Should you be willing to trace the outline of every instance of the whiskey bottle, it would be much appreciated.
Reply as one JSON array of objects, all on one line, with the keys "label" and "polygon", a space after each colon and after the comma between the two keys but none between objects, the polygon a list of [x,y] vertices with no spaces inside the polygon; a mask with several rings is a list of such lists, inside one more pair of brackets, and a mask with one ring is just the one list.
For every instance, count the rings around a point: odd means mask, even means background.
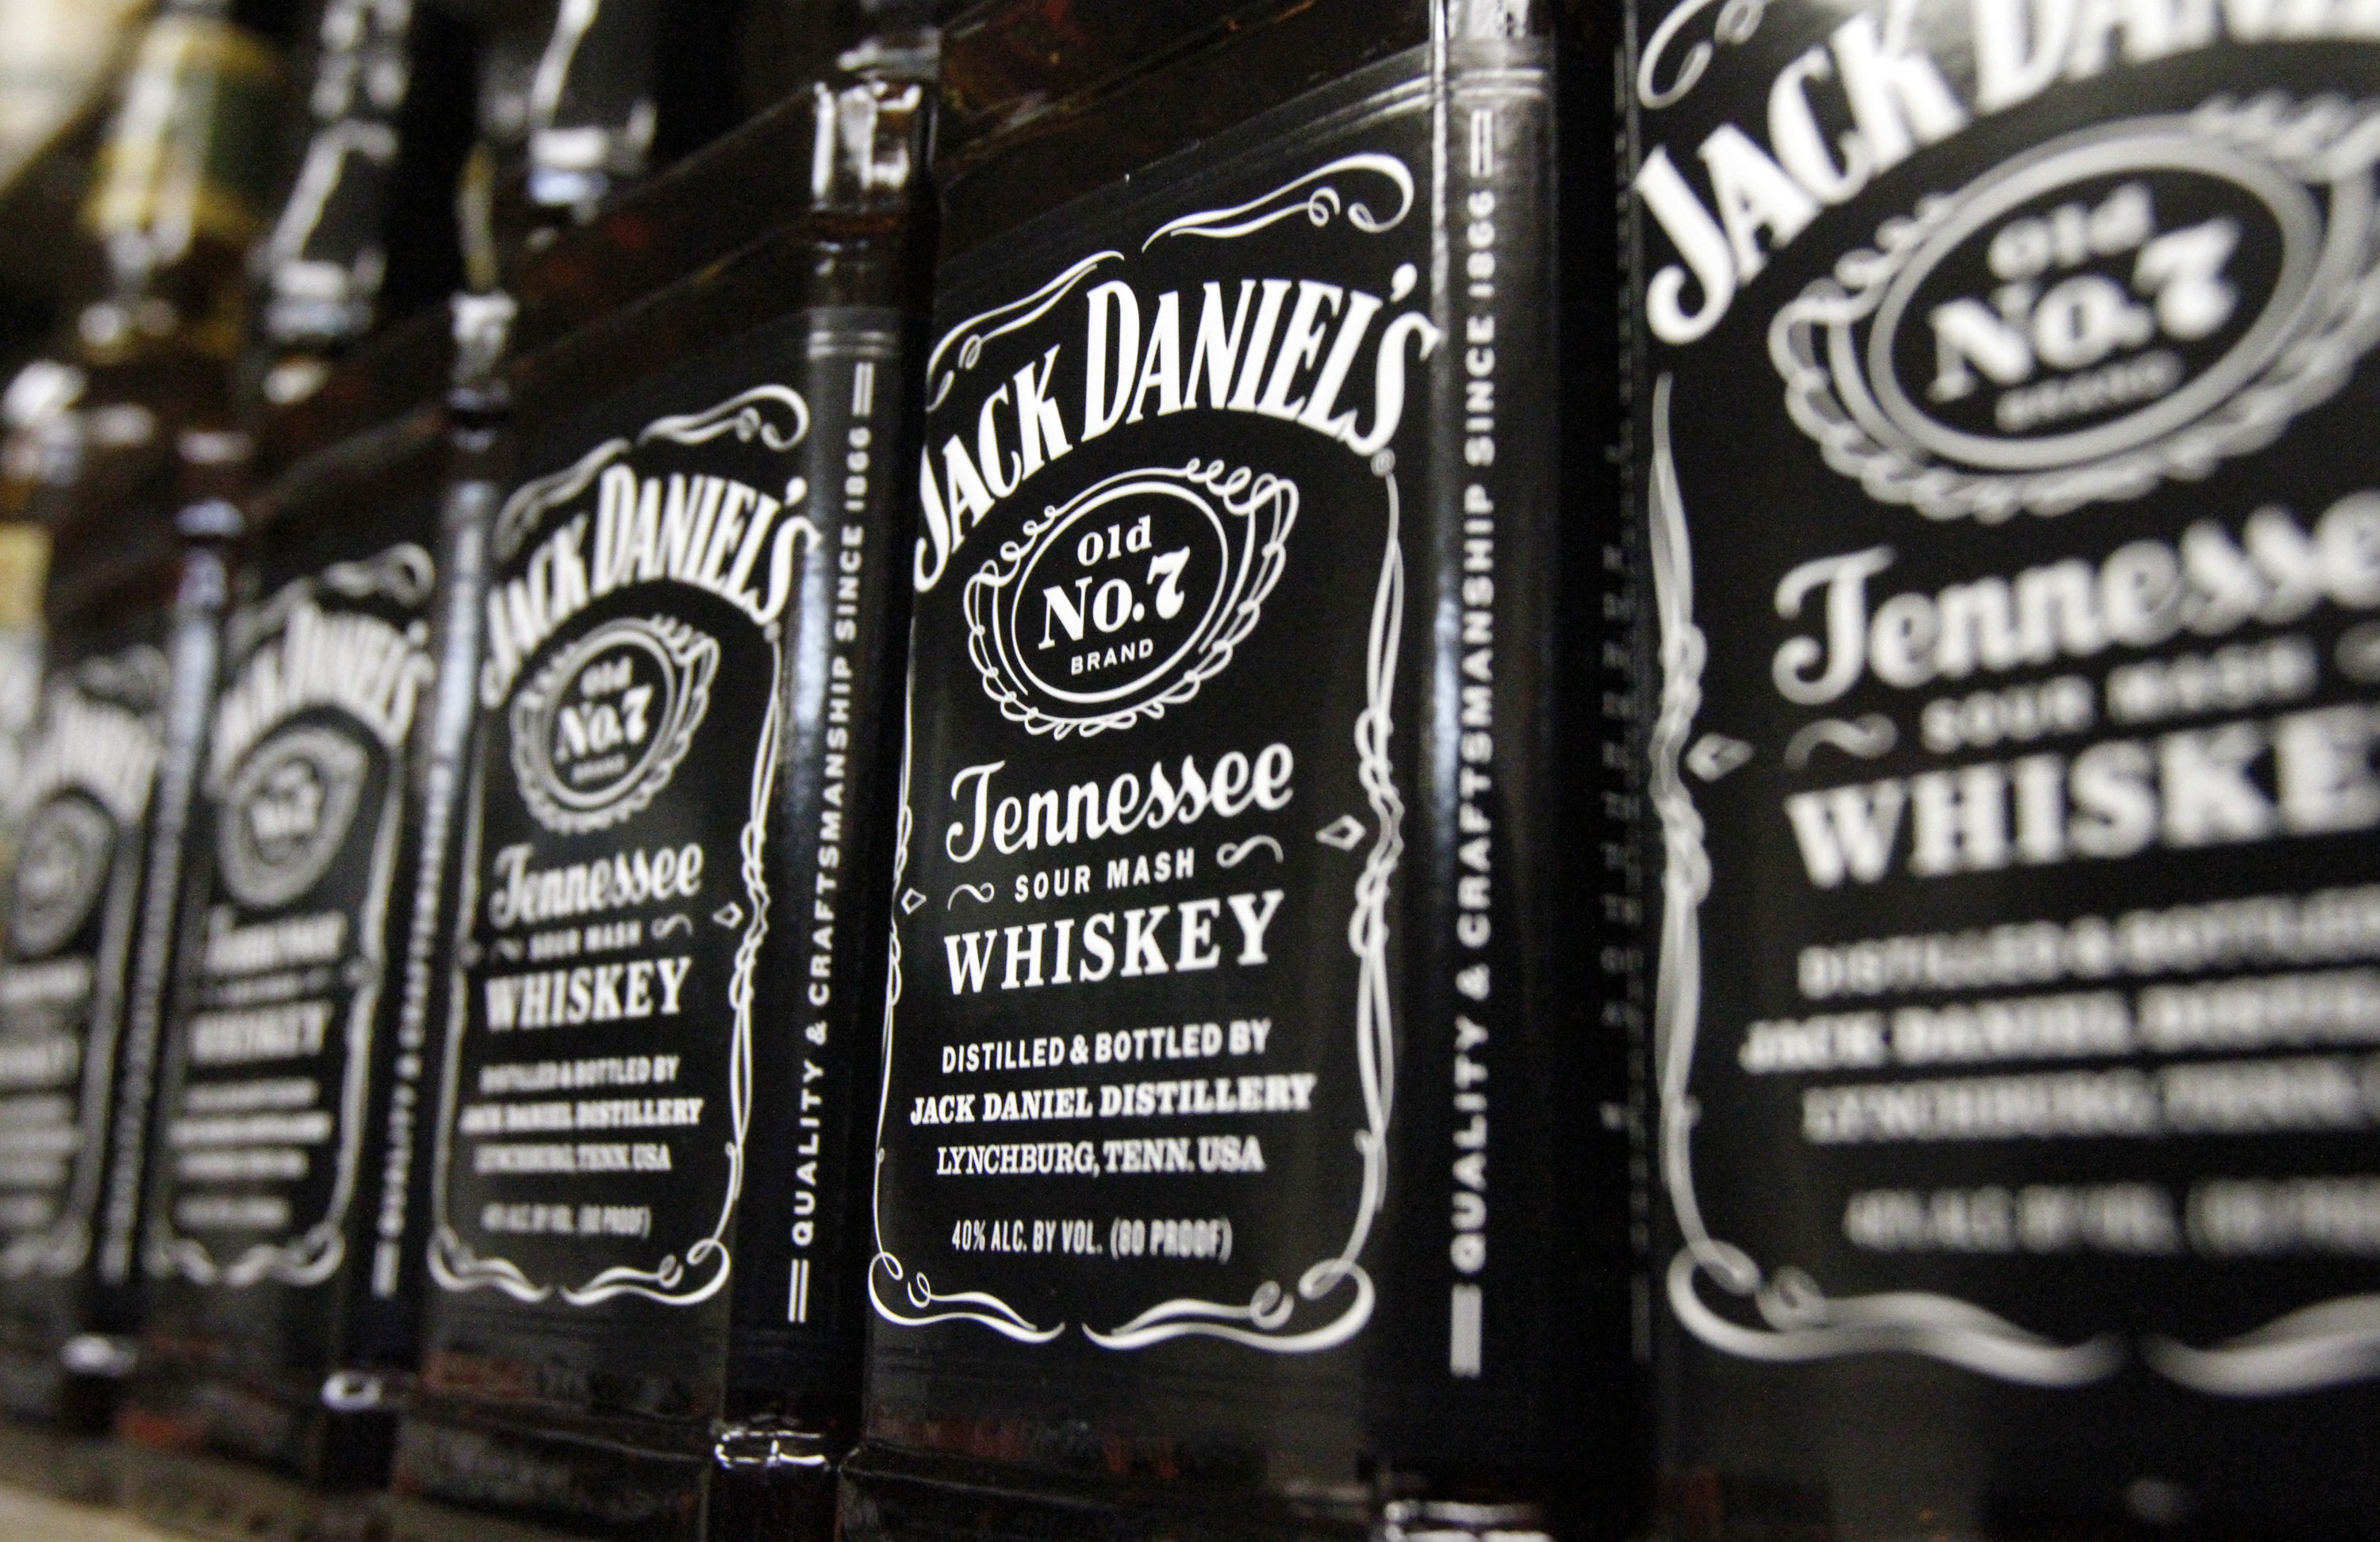
[{"label": "whiskey bottle", "polygon": [[[524,264],[523,293],[590,294],[587,256],[650,224],[679,252],[717,242],[732,256],[525,353],[508,371],[518,470],[490,530],[484,639],[471,681],[479,719],[462,820],[430,1225],[433,1297],[420,1381],[402,1424],[395,1480],[401,1537],[465,1537],[495,1523],[579,1537],[828,1536],[834,1467],[856,1429],[866,1135],[881,988],[882,839],[893,739],[885,686],[898,666],[900,539],[889,471],[903,449],[905,299],[919,273],[913,201],[927,94],[916,80],[841,79],[761,116]],[[778,189],[777,204],[692,196],[691,187]]]},{"label": "whiskey bottle", "polygon": [[[247,443],[231,423],[226,363],[239,327],[239,246],[255,226],[278,72],[273,9],[194,2],[169,6],[145,30],[97,163],[82,221],[107,280],[74,322],[81,395],[51,426],[33,498],[56,553],[51,590],[65,651],[50,674],[33,754],[55,759],[54,779],[22,778],[46,802],[22,810],[46,856],[13,880],[19,914],[44,879],[96,883],[91,897],[65,889],[58,929],[14,935],[8,980],[51,978],[63,994],[29,1002],[6,1031],[73,1053],[0,1112],[0,1138],[23,1143],[0,1279],[8,1320],[10,1412],[82,1436],[108,1427],[134,1353],[142,1296],[137,1268],[144,1163],[190,781],[194,774],[237,516],[228,500]],[[36,1481],[90,1490],[105,1475],[86,1455],[64,1446],[18,1464]],[[84,844],[61,846],[44,819]]]},{"label": "whiskey bottle", "polygon": [[0,1460],[10,1479],[80,1498],[105,1498],[113,1481],[101,1447],[128,1351],[122,1335],[135,1324],[128,1291],[104,1283],[93,1266],[115,1107],[127,975],[146,869],[151,804],[161,752],[167,623],[174,582],[172,556],[152,535],[130,560],[100,571],[62,566],[53,575],[46,607],[51,623],[40,702],[9,795],[20,852],[10,877],[10,918],[0,990],[0,1035],[18,1101],[0,1131],[7,1154],[0,1186],[0,1395],[10,1422],[0,1429]]},{"label": "whiskey bottle", "polygon": [[54,571],[47,608],[63,619],[21,782],[27,801],[17,807],[29,856],[11,877],[17,914],[37,910],[72,856],[89,859],[55,925],[13,931],[4,977],[22,991],[53,974],[58,994],[9,1017],[10,1038],[50,1043],[54,1059],[7,1111],[8,1139],[45,1156],[19,1169],[8,1251],[0,1269],[8,1323],[9,1414],[38,1426],[0,1436],[0,1461],[21,1480],[86,1499],[113,1493],[115,1475],[90,1439],[109,1429],[138,1357],[138,1335],[147,1299],[132,1256],[140,1230],[163,1003],[175,956],[172,917],[229,572],[226,546],[238,526],[224,485],[238,474],[246,442],[234,431],[183,429],[175,446],[176,505],[125,508],[111,521],[112,540],[86,541]]},{"label": "whiskey bottle", "polygon": [[178,435],[185,427],[209,433],[237,429],[240,415],[229,366],[245,336],[247,249],[262,225],[275,172],[282,74],[280,48],[292,18],[280,0],[171,0],[144,29],[131,61],[81,209],[79,236],[95,274],[67,322],[72,358],[88,377],[77,411],[80,432],[75,474],[54,488],[48,513],[62,561],[71,565],[85,540],[111,540],[107,520],[128,506],[165,515],[181,500]]},{"label": "whiskey bottle", "polygon": [[1586,1526],[1588,1419],[1623,1412],[1625,1232],[1592,1250],[1584,1217],[1624,1196],[1625,1137],[1596,1111],[1626,1084],[1595,1070],[1594,977],[1573,935],[1579,844],[1560,823],[1572,669],[1556,621],[1586,531],[1614,509],[1565,467],[1565,383],[1579,304],[1609,301],[1609,236],[1571,249],[1556,222],[1609,206],[1608,183],[1560,200],[1551,96],[1585,23],[1518,5],[1179,6],[996,4],[947,21],[935,164],[943,242],[924,377],[926,443],[905,478],[919,504],[884,1094],[877,1115],[868,1408],[842,1522],[850,1537],[1536,1536]]},{"label": "whiskey bottle", "polygon": [[152,1294],[140,1366],[118,1429],[144,1451],[129,1470],[132,1502],[154,1520],[190,1526],[269,1524],[326,1536],[362,1532],[386,1470],[395,1383],[409,1361],[415,1302],[402,1258],[407,1182],[397,1023],[417,820],[407,753],[433,682],[428,623],[443,441],[435,401],[298,463],[248,500],[242,602],[230,613],[186,860],[180,967],[163,1063],[143,1261]]},{"label": "whiskey bottle", "polygon": [[104,258],[104,291],[75,317],[75,334],[94,366],[129,369],[188,357],[226,358],[240,341],[245,314],[244,261],[271,194],[282,73],[278,48],[289,27],[285,6],[218,0],[172,0],[142,32],[106,140],[98,155],[82,220],[85,234]]},{"label": "whiskey bottle", "polygon": [[2371,266],[2363,211],[2380,52],[2345,11],[1919,2],[1901,5],[1638,7],[1628,73],[1636,504],[1642,522],[1648,901],[1650,1317],[1664,1535],[1680,1537],[2369,1536],[2374,1528],[2372,1196],[2374,741],[2374,336],[2352,319]]},{"label": "whiskey bottle", "polygon": [[247,499],[240,601],[229,618],[178,914],[181,958],[167,1026],[143,1262],[152,1295],[141,1365],[117,1427],[142,1453],[128,1469],[130,1502],[153,1521],[190,1528],[360,1534],[375,1523],[403,1374],[410,1366],[420,1280],[405,1263],[420,1053],[405,1032],[407,932],[422,823],[412,747],[433,689],[431,617],[445,448],[441,400],[422,365],[427,316],[363,347],[369,329],[418,304],[419,280],[396,281],[382,254],[408,237],[424,264],[423,184],[453,172],[469,97],[421,74],[454,40],[429,12],[406,18],[334,4],[322,12],[310,105],[317,120],[280,222],[263,247],[265,357],[258,425],[271,473]]},{"label": "whiskey bottle", "polygon": [[[397,1300],[411,1312],[407,1344],[417,1344],[425,1273],[432,1147],[456,914],[464,900],[460,844],[475,713],[474,687],[485,638],[489,540],[516,464],[509,366],[524,341],[548,340],[727,250],[715,218],[705,238],[684,239],[691,223],[671,217],[682,208],[704,209],[769,186],[766,180],[692,167],[653,198],[587,212],[589,223],[557,244],[555,228],[507,219],[524,208],[534,62],[553,51],[510,18],[487,18],[480,51],[479,140],[456,196],[468,289],[452,301],[451,348],[435,352],[393,334],[369,361],[395,380],[407,380],[431,357],[449,364],[452,382],[445,395],[446,459],[439,502],[431,648],[437,662],[435,700],[424,708],[410,755],[414,862],[386,1133],[390,1152],[379,1247],[398,1275]],[[349,370],[335,373],[322,394],[346,412],[388,390]],[[376,1376],[383,1398],[401,1404],[411,1378]],[[589,18],[547,15],[546,25],[585,28]],[[643,67],[613,53],[611,68]]]}]

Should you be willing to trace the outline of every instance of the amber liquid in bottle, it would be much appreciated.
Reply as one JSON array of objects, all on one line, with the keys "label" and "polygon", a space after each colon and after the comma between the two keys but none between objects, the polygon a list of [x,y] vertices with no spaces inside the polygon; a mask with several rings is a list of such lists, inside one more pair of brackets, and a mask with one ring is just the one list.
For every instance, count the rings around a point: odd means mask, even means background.
[{"label": "amber liquid in bottle", "polygon": [[844,1527],[854,1537],[1547,1534],[1594,1524],[1584,1450],[1625,1412],[1624,1125],[1618,1036],[1593,1021],[1600,985],[1577,938],[1581,846],[1561,814],[1576,681],[1559,616],[1568,585],[1592,583],[1595,479],[1566,467],[1565,336],[1611,249],[1565,258],[1551,100],[1574,20],[1512,6],[979,6],[946,22],[935,172],[943,231],[917,489],[913,648],[885,1095],[879,1123],[868,1426],[845,1483]]},{"label": "amber liquid in bottle", "polygon": [[2372,1254],[2360,1241],[2374,1143],[2352,1085],[2367,1073],[2374,797],[2370,704],[2372,338],[2341,320],[2362,271],[2364,144],[2380,53],[2342,13],[1926,5],[1637,9],[1627,81],[1635,281],[1631,295],[1645,686],[1650,1317],[1664,1535],[1681,1537],[2368,1536],[2374,1533]]}]

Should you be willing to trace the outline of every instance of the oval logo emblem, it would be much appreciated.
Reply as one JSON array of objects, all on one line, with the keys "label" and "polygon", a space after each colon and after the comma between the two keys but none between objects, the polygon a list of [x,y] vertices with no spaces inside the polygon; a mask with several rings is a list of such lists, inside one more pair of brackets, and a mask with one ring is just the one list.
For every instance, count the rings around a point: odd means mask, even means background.
[{"label": "oval logo emblem", "polygon": [[513,764],[523,796],[537,820],[560,834],[608,828],[639,811],[668,784],[705,713],[720,652],[717,640],[670,616],[607,621],[560,650],[516,693],[510,708]]},{"label": "oval logo emblem", "polygon": [[106,815],[82,795],[68,795],[53,798],[35,814],[25,831],[15,871],[11,925],[14,951],[22,957],[38,957],[56,950],[80,929],[103,890],[112,854],[113,826]]},{"label": "oval logo emblem", "polygon": [[988,692],[1010,719],[1056,737],[1123,728],[1192,698],[1203,682],[1227,666],[1239,641],[1253,628],[1285,562],[1285,540],[1295,520],[1299,495],[1293,482],[1218,462],[1121,473],[1046,511],[969,579],[964,597],[970,650]]},{"label": "oval logo emblem", "polygon": [[2202,476],[2216,461],[2268,444],[2294,415],[2335,394],[2374,335],[2357,297],[2370,281],[2371,155],[2335,156],[2304,137],[2281,134],[2287,115],[2215,103],[2188,118],[2146,118],[2071,134],[2006,164],[1958,193],[1923,200],[1912,216],[1886,223],[1873,249],[1852,253],[1778,314],[1769,339],[1794,420],[1873,495],[1940,517],[2056,514],[2094,500],[2139,496],[2168,478]]},{"label": "oval logo emblem", "polygon": [[369,762],[365,749],[342,734],[320,725],[303,725],[282,730],[249,755],[228,784],[221,803],[217,833],[218,859],[226,888],[242,905],[257,909],[275,907],[298,899],[316,883],[340,851],[357,811]]}]

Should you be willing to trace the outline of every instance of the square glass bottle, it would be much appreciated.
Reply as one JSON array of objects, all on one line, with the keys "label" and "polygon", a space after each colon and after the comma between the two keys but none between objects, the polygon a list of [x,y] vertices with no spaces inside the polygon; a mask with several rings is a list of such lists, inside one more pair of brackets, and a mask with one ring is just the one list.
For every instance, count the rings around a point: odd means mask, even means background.
[{"label": "square glass bottle", "polygon": [[[507,373],[518,470],[489,528],[486,630],[473,685],[479,719],[460,814],[431,1210],[433,1306],[421,1380],[404,1421],[396,1475],[399,1535],[428,1539],[505,1532],[638,1538],[828,1534],[835,1465],[856,1427],[865,1135],[881,983],[882,815],[895,743],[884,706],[900,655],[898,499],[885,474],[905,437],[904,349],[920,264],[912,203],[928,96],[918,82],[880,77],[826,82],[690,160],[523,268],[523,293],[606,294],[607,276],[584,256],[661,210],[689,210],[705,236],[655,223],[673,250],[741,233],[741,248],[696,274],[524,353]],[[779,187],[790,194],[756,229],[748,203],[685,198],[686,186]]]},{"label": "square glass bottle", "polygon": [[854,1538],[1567,1533],[1598,1520],[1584,1452],[1625,1425],[1626,1264],[1622,1035],[1604,1028],[1580,892],[1586,855],[1562,782],[1591,681],[1560,613],[1613,509],[1599,446],[1612,346],[1586,346],[1610,295],[1608,182],[1561,189],[1556,91],[1599,78],[1588,19],[1503,4],[1091,5],[976,6],[946,21],[935,170],[943,233],[916,491],[920,515],[884,1099],[880,1108],[868,1430],[846,1480],[844,1528]]}]

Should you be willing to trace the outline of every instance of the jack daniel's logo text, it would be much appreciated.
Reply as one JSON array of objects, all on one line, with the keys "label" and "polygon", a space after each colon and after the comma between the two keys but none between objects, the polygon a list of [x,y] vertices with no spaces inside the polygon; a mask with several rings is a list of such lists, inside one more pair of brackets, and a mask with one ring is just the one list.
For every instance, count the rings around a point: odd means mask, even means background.
[{"label": "jack daniel's logo text", "polygon": [[[1929,147],[2004,139],[1995,121],[2083,83],[2107,82],[2192,55],[2263,44],[2380,39],[2380,15],[2355,5],[2192,0],[2103,6],[2078,0],[1973,0],[1963,6],[1872,8],[1843,20],[1767,80],[1766,122],[1727,119],[1683,143],[1655,142],[1633,179],[1636,197],[1676,261],[1657,261],[1644,292],[1645,322],[1659,343],[1684,346],[1709,335],[1831,209],[1891,192],[1828,275],[1807,281],[1772,319],[1767,348],[1794,422],[1870,494],[1940,516],[1999,520],[2020,510],[2054,515],[2095,499],[2129,497],[2263,446],[2279,423],[2333,395],[2374,334],[2354,297],[2373,282],[2368,196],[2379,153],[2373,101],[2208,94],[2177,111],[2103,117],[2009,159],[1961,187],[1898,171]],[[1705,7],[1689,0],[1651,34],[1635,80],[1641,105],[1660,114],[1689,101],[1723,42],[1684,41]]]},{"label": "jack daniel's logo text", "polygon": [[[1646,288],[1645,318],[1661,342],[1683,345],[1709,334],[1774,252],[1799,238],[1823,209],[1848,202],[1921,147],[1952,139],[1979,120],[2022,106],[2058,84],[2082,81],[2226,43],[2380,41],[2380,11],[2350,0],[2152,0],[2119,6],[2082,0],[1971,0],[1961,38],[1950,6],[1930,10],[1920,27],[1912,6],[1862,10],[1771,78],[1766,123],[1728,121],[1703,136],[1691,153],[1704,166],[1700,189],[1665,142],[1647,151],[1633,187],[1684,264],[1658,266]],[[1714,42],[1682,42],[1710,0],[1677,5],[1649,37],[1639,62],[1635,88],[1645,108],[1666,108],[1692,91],[1712,64]],[[2151,264],[2151,287],[2216,256],[2203,243],[2192,256]],[[1972,60],[1972,82],[1962,94],[1943,62],[1957,49]],[[1830,120],[1848,115],[1849,130],[1834,131]]]},{"label": "jack daniel's logo text", "polygon": [[500,705],[526,658],[588,605],[628,585],[664,579],[687,584],[725,600],[763,627],[777,620],[792,591],[798,539],[816,532],[807,520],[787,514],[807,493],[799,477],[773,495],[742,481],[712,475],[679,473],[640,477],[628,466],[603,468],[592,514],[573,516],[541,541],[516,576],[492,589],[487,601],[489,652],[480,676],[482,705]]},{"label": "jack daniel's logo text", "polygon": [[[1408,264],[1393,274],[1390,297],[1316,278],[1230,277],[1146,295],[1120,279],[1092,285],[1084,295],[1080,352],[1057,342],[976,400],[971,434],[951,433],[921,453],[918,486],[925,528],[917,545],[914,579],[921,593],[938,585],[952,557],[1000,503],[1080,443],[1150,418],[1203,410],[1257,414],[1298,424],[1367,457],[1391,442],[1405,412],[1409,366],[1429,357],[1442,339],[1439,330],[1420,309],[1392,310],[1412,295],[1416,271]],[[936,404],[935,423],[970,418]],[[1120,255],[1110,251],[1083,263],[1086,273]],[[1078,606],[1064,614],[1075,637]]]}]

